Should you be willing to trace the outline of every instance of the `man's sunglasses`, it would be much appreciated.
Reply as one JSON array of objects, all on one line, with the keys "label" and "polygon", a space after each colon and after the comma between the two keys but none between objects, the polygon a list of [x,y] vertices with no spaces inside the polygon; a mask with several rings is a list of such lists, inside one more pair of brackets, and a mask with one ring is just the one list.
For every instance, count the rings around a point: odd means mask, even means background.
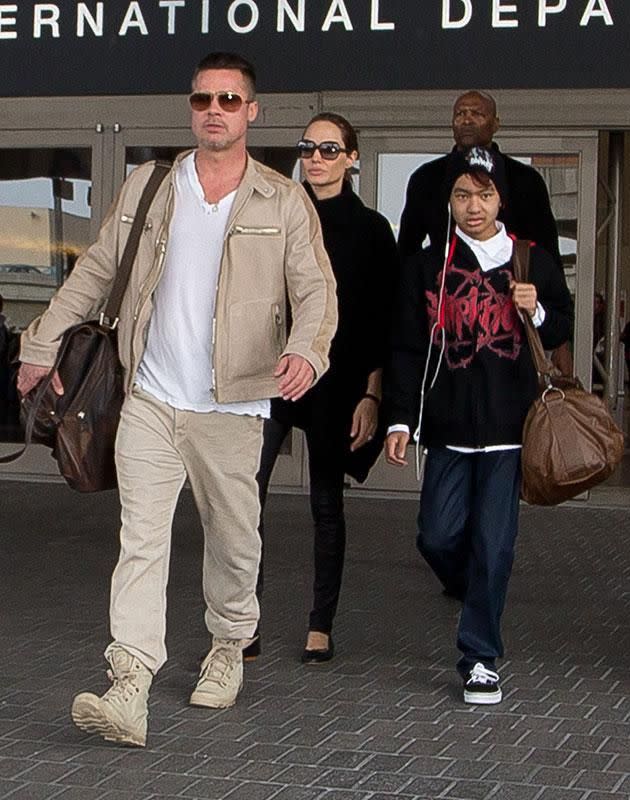
[{"label": "man's sunglasses", "polygon": [[308,159],[312,158],[318,149],[323,159],[333,161],[337,159],[340,153],[346,153],[347,149],[340,147],[340,145],[332,141],[325,141],[317,144],[311,140],[306,139],[298,141],[297,148],[299,157],[303,159]]},{"label": "man's sunglasses", "polygon": [[231,113],[239,111],[244,103],[249,103],[253,101],[243,99],[239,94],[229,91],[222,91],[218,92],[194,92],[189,97],[189,102],[192,109],[199,112],[207,111],[210,107],[214,98],[216,98],[219,105],[222,110]]}]

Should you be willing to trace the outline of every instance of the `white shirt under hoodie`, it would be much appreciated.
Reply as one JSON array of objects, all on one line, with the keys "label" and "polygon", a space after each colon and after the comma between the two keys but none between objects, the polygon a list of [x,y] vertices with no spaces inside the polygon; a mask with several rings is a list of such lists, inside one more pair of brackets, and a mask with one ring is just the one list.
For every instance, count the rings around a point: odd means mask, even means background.
[{"label": "white shirt under hoodie", "polygon": [[[471,249],[483,272],[487,272],[491,270],[504,265],[511,260],[513,251],[514,243],[507,233],[503,222],[496,221],[497,233],[489,239],[483,241],[474,239],[466,234],[456,225],[455,234]],[[488,452],[521,448],[520,444],[507,444],[486,446],[482,448],[472,448],[453,446],[447,446],[448,449],[463,453]],[[545,312],[541,304],[537,303],[536,311],[532,319],[536,328],[543,324],[545,317]],[[408,425],[396,424],[388,427],[388,433],[399,431],[409,433]]]},{"label": "white shirt under hoodie", "polygon": [[227,223],[236,192],[232,192],[214,204],[207,203],[196,171],[195,154],[191,153],[179,165],[174,178],[174,211],[171,222],[163,272],[153,298],[154,304],[145,351],[136,375],[136,383],[145,391],[174,408],[198,412],[219,412],[268,417],[270,412],[269,400],[220,404],[214,398],[212,379],[213,344],[212,331],[220,266]]}]

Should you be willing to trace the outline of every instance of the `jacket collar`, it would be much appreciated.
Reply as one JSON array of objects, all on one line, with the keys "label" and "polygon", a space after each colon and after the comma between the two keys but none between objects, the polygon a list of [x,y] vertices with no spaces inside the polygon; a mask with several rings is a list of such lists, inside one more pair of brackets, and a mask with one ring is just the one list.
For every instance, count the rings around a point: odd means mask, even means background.
[{"label": "jacket collar", "polygon": [[247,162],[245,171],[241,185],[245,188],[250,186],[265,197],[271,197],[275,192],[275,188],[265,177],[264,172],[267,168],[262,164],[253,158],[247,152]]}]

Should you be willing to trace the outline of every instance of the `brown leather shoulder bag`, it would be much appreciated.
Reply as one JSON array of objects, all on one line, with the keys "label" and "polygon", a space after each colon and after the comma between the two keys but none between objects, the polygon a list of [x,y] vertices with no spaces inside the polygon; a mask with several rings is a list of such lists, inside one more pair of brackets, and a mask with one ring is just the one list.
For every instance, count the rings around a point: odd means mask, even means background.
[{"label": "brown leather shoulder bag", "polygon": [[[539,394],[531,406],[526,419],[523,432],[521,496],[527,503],[546,506],[558,504],[575,497],[600,483],[610,476],[622,459],[625,439],[604,404],[597,396],[584,390],[578,378],[561,377],[546,357],[538,332],[529,316],[523,314],[527,338],[539,381]],[[530,241],[516,241],[514,249],[514,278],[520,282],[528,282]]]}]

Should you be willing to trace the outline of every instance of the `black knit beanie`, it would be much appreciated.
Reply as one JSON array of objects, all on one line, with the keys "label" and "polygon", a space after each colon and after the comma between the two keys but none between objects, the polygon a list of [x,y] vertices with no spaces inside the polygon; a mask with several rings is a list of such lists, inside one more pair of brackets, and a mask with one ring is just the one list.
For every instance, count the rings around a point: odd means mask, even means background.
[{"label": "black knit beanie", "polygon": [[460,176],[465,174],[476,175],[485,175],[492,180],[501,199],[501,205],[505,205],[508,197],[508,191],[503,158],[499,153],[479,146],[453,151],[448,158],[444,188],[445,196],[448,203],[454,185]]}]

